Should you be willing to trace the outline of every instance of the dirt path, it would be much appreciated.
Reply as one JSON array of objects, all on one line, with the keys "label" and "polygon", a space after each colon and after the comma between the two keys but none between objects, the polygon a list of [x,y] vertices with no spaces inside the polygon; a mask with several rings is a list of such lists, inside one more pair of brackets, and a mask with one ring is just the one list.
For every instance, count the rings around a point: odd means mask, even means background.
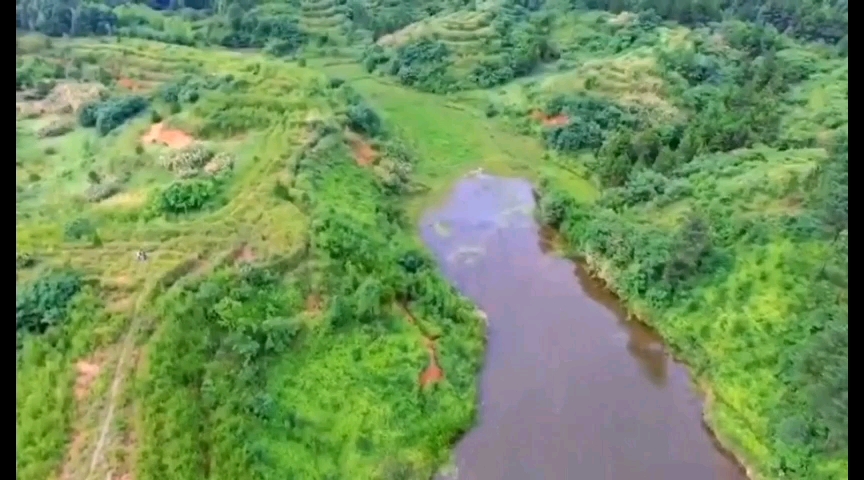
[{"label": "dirt path", "polygon": [[[94,447],[87,473],[83,480],[88,480],[98,473],[98,469],[104,460],[104,450],[111,436],[111,428],[124,380],[128,371],[126,367],[134,353],[136,338],[143,326],[148,324],[153,320],[148,316],[142,314],[144,303],[150,301],[153,289],[161,283],[161,276],[159,281],[155,282],[150,288],[145,288],[138,298],[132,314],[132,321],[123,338],[121,347],[107,399],[107,404],[103,418],[100,425],[98,439]],[[183,275],[174,280],[171,284],[164,286],[165,291],[169,290],[184,277],[201,271],[201,265],[206,266],[206,262],[196,258],[196,267],[191,269]],[[113,473],[109,472],[108,479],[112,478]],[[191,260],[186,260],[185,264]]]},{"label": "dirt path", "polygon": [[437,338],[426,333],[406,304],[401,301],[397,303],[406,315],[410,324],[416,327],[421,333],[424,347],[427,351],[429,358],[428,365],[420,374],[418,380],[421,388],[425,388],[444,379],[444,370],[439,366],[436,342]]},{"label": "dirt path", "polygon": [[424,337],[424,344],[429,355],[429,362],[427,368],[420,374],[419,381],[421,388],[424,388],[434,383],[438,382],[444,378],[444,373],[438,362],[437,349],[434,341]]},{"label": "dirt path", "polygon": [[[133,314],[132,322],[124,337],[118,359],[108,396],[107,408],[100,427],[100,433],[93,452],[85,480],[91,478],[97,466],[102,460],[102,453],[109,436],[109,432],[116,407],[118,398],[124,378],[124,368],[133,349],[134,340],[143,322],[144,317],[137,314],[141,303],[140,300]],[[141,299],[146,298],[147,294],[142,294]]]}]

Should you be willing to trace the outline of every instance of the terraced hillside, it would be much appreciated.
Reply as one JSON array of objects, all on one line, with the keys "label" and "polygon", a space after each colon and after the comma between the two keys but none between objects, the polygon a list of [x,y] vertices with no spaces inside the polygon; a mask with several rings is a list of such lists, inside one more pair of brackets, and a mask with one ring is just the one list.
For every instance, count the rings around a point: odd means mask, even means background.
[{"label": "terraced hillside", "polygon": [[424,39],[439,40],[452,49],[454,53],[462,55],[476,54],[484,46],[491,41],[495,34],[493,23],[497,13],[493,7],[475,11],[461,11],[441,14],[410,25],[396,32],[379,38],[376,43],[381,46],[390,47],[398,47],[417,40]]},{"label": "terraced hillside", "polygon": [[16,5],[16,469],[20,480],[115,478],[119,479],[284,478],[425,479],[450,461],[454,443],[473,423],[486,327],[480,314],[444,281],[413,230],[422,210],[446,193],[456,178],[475,169],[527,178],[537,183],[541,219],[561,234],[562,250],[581,258],[620,298],[630,312],[659,331],[708,396],[704,416],[722,444],[758,479],[848,479],[848,7],[845,2],[683,2],[590,0],[590,11],[566,1],[302,0],[298,2],[166,2],[136,3],[17,0]]},{"label": "terraced hillside", "polygon": [[319,38],[324,38],[334,42],[344,42],[345,33],[345,29],[347,21],[344,5],[332,0],[302,0],[300,4],[300,25],[303,30]]},{"label": "terraced hillside", "polygon": [[[503,4],[490,2],[474,9],[440,13],[378,39],[374,48],[367,52],[366,59],[367,68],[379,68],[398,77],[403,83],[431,91],[495,86],[531,72],[540,63],[552,60],[558,56],[548,43],[549,23],[545,16],[531,17],[523,10]],[[421,67],[422,63],[428,63],[438,78],[418,83],[414,80],[411,71]]]},{"label": "terraced hillside", "polygon": [[[18,123],[17,186],[18,303],[17,464],[19,478],[85,478],[133,475],[137,478],[206,478],[208,470],[235,478],[279,472],[309,477],[347,472],[356,479],[401,473],[427,476],[448,457],[450,439],[471,424],[474,410],[474,380],[482,349],[482,323],[436,274],[400,223],[399,206],[392,201],[411,187],[411,156],[354,93],[318,73],[257,55],[195,49],[136,41],[75,41],[53,46],[39,40],[22,61],[106,66],[123,59],[123,74],[78,104],[57,105],[50,113],[32,107],[40,93],[23,90]],[[117,109],[131,98],[141,99],[143,108],[116,123]],[[429,347],[446,376],[421,377],[429,360]],[[78,91],[78,70],[51,90]],[[131,77],[148,77],[153,83],[141,89]],[[418,281],[436,300],[414,293]],[[358,441],[363,446],[346,457],[341,452]],[[408,270],[380,271],[380,262]],[[216,294],[215,300],[199,303],[198,297]],[[95,129],[85,120],[96,114]]]}]

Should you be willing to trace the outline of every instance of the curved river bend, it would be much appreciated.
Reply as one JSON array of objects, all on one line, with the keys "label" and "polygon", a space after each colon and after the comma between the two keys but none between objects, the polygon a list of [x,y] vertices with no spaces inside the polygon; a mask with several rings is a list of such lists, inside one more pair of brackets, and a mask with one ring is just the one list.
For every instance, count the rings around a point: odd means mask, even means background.
[{"label": "curved river bend", "polygon": [[626,321],[623,310],[610,294],[570,261],[550,254],[532,214],[534,201],[531,184],[523,180],[483,176],[462,179],[444,206],[428,213],[421,224],[423,240],[436,256],[447,278],[489,315],[487,355],[481,381],[481,404],[479,422],[456,447],[456,472],[440,477],[472,480],[745,480],[742,469],[721,451],[702,421],[701,402],[684,367],[672,361],[659,337],[644,325]]}]

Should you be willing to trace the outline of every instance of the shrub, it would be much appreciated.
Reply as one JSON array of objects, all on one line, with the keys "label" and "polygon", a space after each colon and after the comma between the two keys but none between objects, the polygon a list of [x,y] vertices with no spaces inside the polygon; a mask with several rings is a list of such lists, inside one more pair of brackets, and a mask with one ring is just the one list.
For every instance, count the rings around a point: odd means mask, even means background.
[{"label": "shrub", "polygon": [[56,271],[43,276],[21,290],[16,296],[16,328],[17,332],[41,333],[51,326],[58,324],[65,317],[68,304],[80,290],[83,284],[80,275],[72,271]]},{"label": "shrub", "polygon": [[29,59],[16,66],[16,90],[21,90],[36,87],[40,84],[43,84],[54,79],[63,78],[64,74],[63,68],[57,65],[51,64],[40,58]]},{"label": "shrub", "polygon": [[171,214],[176,214],[192,212],[203,208],[206,203],[215,198],[218,192],[217,184],[214,180],[209,179],[205,180],[195,180],[174,182],[161,193],[158,198],[158,207],[161,212]]},{"label": "shrub", "polygon": [[36,83],[35,93],[37,97],[41,99],[46,97],[52,90],[56,84],[56,82],[52,80],[42,80]]},{"label": "shrub", "polygon": [[99,109],[96,125],[97,130],[100,134],[105,135],[121,125],[127,120],[131,118],[147,108],[148,104],[147,100],[139,96],[127,97],[104,101]]},{"label": "shrub", "polygon": [[95,227],[87,218],[78,218],[66,224],[64,231],[64,237],[69,241],[79,240],[92,237],[97,232]]},{"label": "shrub", "polygon": [[273,195],[280,199],[291,202],[292,198],[290,192],[287,186],[284,185],[281,181],[277,181],[274,186],[273,191]]},{"label": "shrub", "polygon": [[546,142],[549,147],[561,151],[569,151],[573,152],[584,149],[598,150],[610,133],[621,125],[632,126],[636,120],[634,115],[610,101],[596,97],[586,95],[558,96],[549,102],[545,112],[550,115],[564,114],[570,118],[579,118],[578,122],[571,122],[564,126],[553,128],[546,133]]},{"label": "shrub", "polygon": [[87,128],[94,127],[96,124],[98,116],[98,103],[91,103],[83,106],[79,111],[78,118],[79,122],[83,127]]},{"label": "shrub", "polygon": [[372,136],[376,135],[380,132],[381,126],[381,122],[380,118],[374,110],[364,104],[360,104],[350,107],[347,113],[349,126],[352,130]]},{"label": "shrub", "polygon": [[424,39],[417,42],[404,45],[397,50],[396,56],[390,63],[389,73],[396,76],[403,85],[413,86],[419,89],[432,92],[445,92],[454,84],[454,80],[447,74],[447,70],[450,65],[450,52],[447,46],[441,42]]},{"label": "shrub", "polygon": [[142,111],[148,107],[148,101],[140,96],[129,96],[110,99],[85,105],[79,112],[79,121],[83,127],[95,127],[101,135],[105,135]]},{"label": "shrub", "polygon": [[24,252],[22,253],[16,253],[16,269],[24,269],[33,267],[37,263],[36,259],[33,255],[29,253]]}]

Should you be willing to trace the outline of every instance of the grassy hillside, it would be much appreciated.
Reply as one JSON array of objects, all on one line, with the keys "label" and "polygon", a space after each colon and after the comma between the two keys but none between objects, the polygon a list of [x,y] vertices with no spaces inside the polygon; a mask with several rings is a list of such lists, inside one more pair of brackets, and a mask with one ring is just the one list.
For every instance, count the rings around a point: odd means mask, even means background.
[{"label": "grassy hillside", "polygon": [[[452,439],[471,425],[475,409],[475,379],[483,346],[483,327],[466,304],[438,277],[426,254],[418,250],[400,214],[399,197],[416,188],[410,177],[415,158],[348,86],[337,86],[319,73],[256,56],[135,42],[86,41],[57,44],[32,56],[48,63],[65,54],[102,66],[123,58],[123,75],[166,79],[143,97],[150,105],[107,134],[79,125],[68,104],[51,114],[29,113],[18,122],[18,323],[17,462],[20,478],[104,476],[108,471],[134,473],[136,478],[270,477],[275,471],[304,477],[405,475],[426,476],[447,459]],[[434,344],[445,376],[436,384],[419,388],[417,378],[427,365],[426,343]],[[130,95],[122,86],[132,80],[113,83],[102,92],[103,104]],[[214,151],[209,163],[196,162],[198,148]],[[44,125],[63,122],[69,126],[47,136]],[[218,172],[213,159],[222,154],[232,160]],[[192,139],[192,147],[172,144],[181,134]],[[35,100],[21,100],[22,112]]]},{"label": "grassy hillside", "polygon": [[[302,477],[424,478],[448,460],[452,442],[474,422],[476,377],[483,347],[483,324],[439,276],[413,236],[413,220],[431,193],[442,194],[448,182],[479,163],[494,170],[529,173],[530,158],[543,153],[540,141],[495,133],[480,111],[456,110],[431,96],[377,82],[342,81],[315,71],[252,54],[164,45],[142,41],[48,41],[39,37],[21,37],[20,65],[71,65],[69,78],[51,79],[29,69],[34,85],[56,83],[41,100],[36,87],[20,91],[17,152],[18,324],[19,333],[17,466],[23,479],[128,472],[139,478],[194,478],[253,474],[265,478],[290,472]],[[110,105],[127,98],[141,98],[145,107],[108,132],[81,125],[87,105]],[[418,386],[418,377],[429,367],[430,341],[444,377],[432,386]],[[542,170],[593,196],[593,188],[576,175],[551,165]],[[437,123],[442,129],[414,129],[412,123],[437,118],[459,119],[457,124]],[[321,68],[349,79],[362,68],[336,65]],[[400,206],[411,197],[406,218]],[[452,148],[463,155],[445,159]]]},{"label": "grassy hillside", "polygon": [[414,223],[425,206],[445,193],[455,178],[474,168],[531,178],[541,187],[541,214],[641,318],[660,330],[708,392],[708,422],[757,478],[839,479],[848,477],[848,21],[844,3],[621,2],[376,0],[273,2],[97,3],[16,1],[18,29],[42,33],[16,37],[16,325],[17,329],[16,462],[20,478],[196,478],[423,478],[448,461],[451,445],[472,424],[484,331],[472,308],[442,280],[416,237]]},{"label": "grassy hillside", "polygon": [[[713,29],[696,30],[660,28],[638,35],[639,56],[626,50],[605,60],[589,60],[572,70],[485,96],[516,128],[543,134],[548,146],[589,167],[604,188],[600,200],[590,208],[574,202],[565,189],[545,187],[543,206],[546,221],[560,229],[575,251],[623,297],[637,316],[656,326],[703,380],[712,403],[707,416],[719,435],[758,476],[802,478],[847,478],[847,309],[848,193],[847,88],[848,61],[822,46],[803,45],[761,27],[732,22]],[[593,81],[589,80],[600,65],[621,73]],[[527,113],[546,104],[532,119]]]}]

